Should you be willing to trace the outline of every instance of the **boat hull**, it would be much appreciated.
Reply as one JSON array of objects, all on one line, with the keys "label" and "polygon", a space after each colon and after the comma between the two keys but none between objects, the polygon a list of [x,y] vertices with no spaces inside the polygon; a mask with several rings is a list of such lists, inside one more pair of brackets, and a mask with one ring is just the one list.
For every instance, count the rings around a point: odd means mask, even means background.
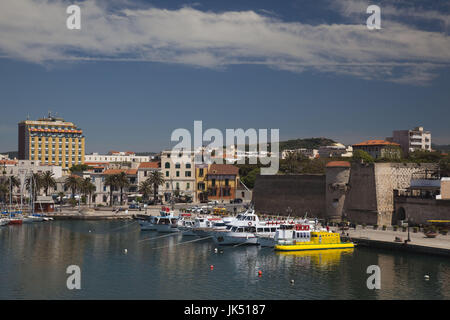
[{"label": "boat hull", "polygon": [[22,219],[10,219],[9,222],[10,225],[22,225],[23,221]]},{"label": "boat hull", "polygon": [[214,242],[218,245],[258,245],[257,239],[255,235],[251,233],[245,233],[227,232],[223,233],[219,232],[213,234],[213,238]]},{"label": "boat hull", "polygon": [[141,221],[143,220],[139,221],[139,224],[141,228],[141,230],[146,231],[156,231],[156,228],[154,224],[148,221]]},{"label": "boat hull", "polygon": [[354,248],[354,244],[352,243],[337,243],[333,244],[304,244],[282,245],[277,245],[273,248],[278,251],[295,251],[314,250],[318,250],[339,249],[343,249]]}]

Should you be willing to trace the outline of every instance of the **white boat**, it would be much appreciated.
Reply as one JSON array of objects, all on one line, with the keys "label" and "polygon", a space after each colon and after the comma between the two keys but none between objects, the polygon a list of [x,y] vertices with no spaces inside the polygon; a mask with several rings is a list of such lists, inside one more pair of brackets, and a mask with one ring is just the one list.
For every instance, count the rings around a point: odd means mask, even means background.
[{"label": "white boat", "polygon": [[212,217],[208,217],[204,222],[203,227],[195,227],[193,231],[196,235],[202,238],[207,237],[213,236],[214,232],[219,231],[223,231],[227,229],[227,225],[222,218]]},{"label": "white boat", "polygon": [[253,209],[249,209],[245,213],[237,215],[236,219],[227,226],[226,230],[219,230],[212,233],[213,239],[216,244],[221,245],[258,245],[256,233],[262,236],[274,236],[276,231],[282,222],[280,221],[260,221]]},{"label": "white boat", "polygon": [[195,226],[195,221],[190,219],[180,219],[178,222],[178,228],[183,234],[183,236],[196,236],[196,235],[193,230]]},{"label": "white boat", "polygon": [[142,231],[156,231],[155,222],[156,224],[156,217],[154,216],[147,216],[149,217],[139,219],[139,224],[141,228]]},{"label": "white boat", "polygon": [[5,218],[1,218],[0,221],[0,226],[4,226],[9,224],[9,219]]},{"label": "white boat", "polygon": [[293,221],[293,220],[284,222],[280,226],[276,231],[274,235],[270,235],[259,233],[257,231],[258,244],[264,247],[273,247],[277,244],[291,244],[294,240],[298,241],[297,232],[301,227],[301,231],[302,238],[306,238],[310,231],[322,231],[327,229],[319,228],[316,221],[309,220],[305,218],[300,220]]}]

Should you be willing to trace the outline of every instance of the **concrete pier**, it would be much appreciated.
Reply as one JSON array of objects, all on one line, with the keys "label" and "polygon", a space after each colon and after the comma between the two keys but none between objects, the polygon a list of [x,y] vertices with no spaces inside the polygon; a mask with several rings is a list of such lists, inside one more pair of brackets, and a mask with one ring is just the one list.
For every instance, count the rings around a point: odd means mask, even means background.
[{"label": "concrete pier", "polygon": [[[391,229],[385,230],[362,229],[360,226],[356,229],[344,230],[346,237],[342,236],[343,239],[347,239],[355,243],[360,246],[379,248],[390,250],[399,250],[419,253],[432,254],[450,257],[450,236],[446,235],[438,234],[436,238],[427,238],[423,232],[414,233],[410,227],[410,242],[406,243],[405,242],[408,238],[408,232],[399,230],[395,231]],[[396,237],[400,238],[402,242],[395,242]],[[342,232],[339,230],[334,230],[337,232]]]}]

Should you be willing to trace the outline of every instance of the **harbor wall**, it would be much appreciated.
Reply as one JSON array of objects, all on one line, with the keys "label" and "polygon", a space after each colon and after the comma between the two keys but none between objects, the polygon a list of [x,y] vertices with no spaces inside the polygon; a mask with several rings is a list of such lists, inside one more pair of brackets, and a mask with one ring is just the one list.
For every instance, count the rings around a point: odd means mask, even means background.
[{"label": "harbor wall", "polygon": [[325,175],[259,175],[256,179],[252,200],[258,213],[276,215],[283,215],[304,216],[307,212],[309,217],[313,217],[324,218],[326,210],[326,179]]},{"label": "harbor wall", "polygon": [[397,225],[400,220],[410,220],[411,225],[426,224],[428,220],[450,220],[450,200],[422,199],[420,198],[404,197],[399,196],[395,198],[395,211],[392,218],[392,224]]}]

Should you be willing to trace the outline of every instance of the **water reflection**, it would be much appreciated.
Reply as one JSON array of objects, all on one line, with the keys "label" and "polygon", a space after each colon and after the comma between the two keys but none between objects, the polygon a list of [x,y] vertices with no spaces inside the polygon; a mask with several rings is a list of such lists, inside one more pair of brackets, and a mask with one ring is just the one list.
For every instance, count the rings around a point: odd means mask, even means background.
[{"label": "water reflection", "polygon": [[[269,248],[247,247],[223,247],[223,253],[215,253],[215,244],[208,240],[191,243],[182,243],[193,239],[178,234],[151,240],[143,240],[162,236],[155,232],[141,232],[137,224],[127,221],[56,221],[49,223],[40,223],[18,226],[0,227],[0,299],[449,299],[450,261],[444,258],[358,248],[317,251],[275,252]],[[82,271],[82,291],[69,291],[66,287],[66,267],[73,264],[79,265]],[[371,291],[366,288],[367,265],[380,265],[382,290]],[[430,275],[430,281],[424,281],[424,274]]]}]

